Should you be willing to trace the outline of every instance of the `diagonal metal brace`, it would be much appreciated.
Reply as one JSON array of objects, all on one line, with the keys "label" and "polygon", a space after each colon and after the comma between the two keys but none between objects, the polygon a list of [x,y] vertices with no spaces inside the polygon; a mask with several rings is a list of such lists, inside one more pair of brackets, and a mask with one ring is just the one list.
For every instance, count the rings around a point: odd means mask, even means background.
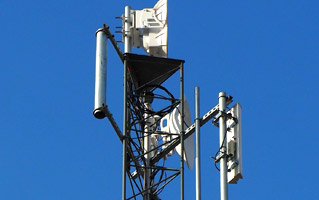
[{"label": "diagonal metal brace", "polygon": [[[109,120],[113,128],[117,134],[121,142],[123,143],[123,139],[124,139],[123,135],[120,129],[114,119],[113,116],[109,110],[107,105],[104,105],[102,109]],[[133,160],[133,161],[137,169],[137,171],[139,175],[143,174],[142,170],[140,169],[142,168],[138,162],[134,159]],[[127,147],[127,152],[129,157],[133,158],[135,157],[134,154],[131,149],[130,149],[128,144],[127,143],[128,149]],[[127,173],[129,173],[128,171]]]},{"label": "diagonal metal brace", "polygon": [[113,34],[111,32],[109,28],[109,26],[108,26],[105,24],[104,24],[102,29],[103,29],[102,31],[106,34],[108,38],[111,42],[113,46],[120,58],[123,63],[124,63],[124,57],[122,52],[115,39]]},{"label": "diagonal metal brace", "polygon": [[[153,164],[157,162],[161,159],[169,152],[175,148],[176,146],[180,144],[180,136],[169,145],[156,154],[151,160],[151,164]],[[200,126],[202,126],[206,123],[211,119],[215,117],[219,112],[219,106],[217,103],[217,105],[205,114],[200,120]],[[186,129],[183,138],[183,140],[187,139],[190,136],[195,132],[195,123],[193,123],[190,127]],[[233,101],[231,96],[230,96],[227,98],[226,105],[227,107]]]}]

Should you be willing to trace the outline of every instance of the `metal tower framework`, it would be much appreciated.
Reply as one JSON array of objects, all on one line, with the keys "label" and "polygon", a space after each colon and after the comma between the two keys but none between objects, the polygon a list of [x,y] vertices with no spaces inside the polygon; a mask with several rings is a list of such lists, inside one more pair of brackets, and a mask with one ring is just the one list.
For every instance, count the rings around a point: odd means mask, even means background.
[{"label": "metal tower framework", "polygon": [[[159,138],[170,133],[161,132],[157,128],[161,119],[167,114],[171,112],[177,105],[181,103],[181,108],[180,113],[184,113],[184,77],[183,73],[184,61],[180,60],[125,53],[124,56],[124,107],[123,130],[123,193],[122,199],[137,199],[140,195],[145,200],[159,200],[158,195],[164,188],[169,183],[179,175],[181,175],[181,183],[183,189],[184,177],[184,161],[182,156],[180,169],[166,167],[164,157],[166,156],[160,154],[161,151],[179,139],[181,140],[181,150],[183,153],[183,135],[185,134],[183,122],[181,126],[181,132],[175,139],[157,144]],[[180,72],[180,99],[176,99],[166,88],[160,85],[178,71]],[[155,110],[151,109],[153,100],[165,101],[164,106]],[[131,190],[131,194],[126,193],[128,179]],[[185,117],[181,115],[182,122]]]},{"label": "metal tower framework", "polygon": [[[199,128],[212,119],[214,125],[218,126],[220,130],[220,147],[216,155],[215,162],[221,162],[221,200],[227,200],[227,172],[233,171],[233,177],[230,183],[236,183],[239,178],[242,178],[241,167],[237,167],[241,162],[241,152],[234,149],[239,148],[241,144],[241,140],[239,135],[237,140],[230,143],[232,152],[228,155],[227,144],[227,131],[233,128],[238,122],[238,119],[227,112],[226,108],[232,101],[232,96],[227,96],[223,91],[219,95],[219,103],[200,118],[199,112],[199,87],[196,91],[196,122],[188,127],[184,120],[184,60],[173,59],[133,54],[129,52],[122,53],[108,27],[104,24],[103,28],[98,29],[96,33],[97,38],[96,87],[95,106],[93,113],[95,117],[100,119],[107,117],[123,145],[122,195],[122,200],[136,199],[151,200],[160,200],[158,196],[166,186],[173,180],[180,175],[180,192],[181,200],[184,200],[184,141],[196,131],[199,138]],[[105,99],[106,71],[106,40],[109,39],[123,63],[124,77],[123,81],[124,89],[124,98],[123,133],[119,128],[107,106]],[[175,109],[177,109],[180,116],[180,128],[178,133],[167,132],[158,127],[163,118]],[[179,94],[172,94],[169,90],[161,85],[179,70],[179,80],[180,87],[179,98],[174,98]],[[178,145],[180,145],[180,167],[169,167],[165,166],[165,160]],[[200,199],[200,178],[196,180],[197,199]],[[227,119],[231,117],[237,122],[226,128]],[[199,140],[196,147],[197,159],[199,158]],[[227,161],[234,161],[231,165],[232,169],[227,167]],[[174,136],[167,140],[162,139],[166,136]],[[241,132],[240,126],[237,126],[237,133]],[[127,186],[130,186],[130,192],[127,192]],[[197,167],[199,167],[199,160],[197,160]],[[152,107],[153,102],[157,107]],[[197,178],[201,174],[197,172]],[[239,162],[235,160],[239,158]]]}]

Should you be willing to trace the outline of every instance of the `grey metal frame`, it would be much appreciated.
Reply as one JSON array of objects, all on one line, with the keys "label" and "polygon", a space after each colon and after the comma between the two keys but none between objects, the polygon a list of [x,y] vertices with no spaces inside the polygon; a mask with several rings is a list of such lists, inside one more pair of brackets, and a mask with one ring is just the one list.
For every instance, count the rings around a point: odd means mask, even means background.
[{"label": "grey metal frame", "polygon": [[[181,200],[184,200],[184,140],[186,139],[194,133],[196,128],[197,135],[196,138],[199,139],[199,128],[214,117],[219,117],[220,131],[220,139],[225,137],[225,121],[224,116],[220,114],[225,112],[225,108],[232,102],[232,98],[227,98],[225,93],[220,92],[219,104],[214,107],[201,118],[199,116],[199,90],[195,90],[197,102],[196,103],[196,122],[186,129],[185,130],[184,123],[181,123],[181,131],[178,137],[153,149],[145,151],[140,151],[142,145],[138,134],[142,133],[147,135],[149,133],[142,129],[143,126],[142,121],[145,119],[132,123],[131,121],[134,117],[133,106],[131,105],[133,93],[130,89],[135,86],[131,81],[131,77],[126,58],[122,53],[108,27],[104,25],[103,31],[111,41],[118,54],[123,64],[124,75],[123,80],[124,89],[123,93],[124,97],[123,102],[123,133],[119,128],[106,104],[101,109],[107,117],[123,145],[123,158],[122,162],[123,166],[122,171],[122,200],[131,199],[135,199],[140,195],[145,196],[144,200],[150,200],[151,196],[144,193],[153,195],[160,191],[169,183],[179,175],[181,175],[180,184],[181,194],[180,192]],[[176,169],[158,166],[155,165],[161,160],[172,150],[181,143],[181,149],[180,168]],[[184,114],[184,61],[179,64],[180,77],[180,97],[179,102],[181,105],[181,121],[183,122],[185,117]],[[227,200],[227,172],[223,166],[226,159],[221,158],[221,188],[222,200]],[[151,187],[147,188],[143,188],[143,170],[147,169],[152,169]],[[197,200],[200,200],[200,169],[196,173],[196,191],[198,191],[196,196]],[[163,179],[164,178],[160,178],[157,183],[155,177],[160,171],[163,174],[164,170],[166,172],[176,172]],[[144,156],[155,150],[156,154],[149,160],[149,166],[145,166],[145,160]],[[129,180],[132,192],[132,196],[127,199],[127,178]],[[196,140],[196,157],[199,158],[199,140]],[[131,132],[135,132],[137,136],[137,141],[135,144],[133,136],[131,138]],[[130,170],[132,166],[135,170],[137,176],[133,175]],[[196,160],[196,168],[200,167],[199,160]],[[166,133],[155,133],[158,134],[168,134]],[[126,52],[131,50],[126,48]],[[225,171],[226,173],[226,182],[225,179]],[[150,190],[154,190],[150,194]],[[221,143],[221,146],[226,145]]]},{"label": "grey metal frame", "polygon": [[[122,185],[122,200],[131,199],[136,199],[140,195],[142,195],[144,200],[150,199],[148,194],[150,190],[154,190],[156,186],[158,188],[153,192],[155,193],[161,190],[170,182],[174,179],[180,174],[181,176],[181,199],[184,199],[184,162],[183,155],[181,158],[180,165],[180,169],[175,169],[164,167],[155,166],[160,159],[156,162],[151,162],[149,167],[139,164],[140,161],[144,159],[144,155],[148,154],[149,152],[156,151],[156,149],[152,149],[146,152],[140,153],[136,155],[136,151],[133,149],[138,149],[142,148],[140,143],[134,143],[131,135],[131,131],[138,133],[142,131],[138,129],[144,125],[135,126],[131,124],[132,117],[132,109],[130,103],[131,94],[134,92],[129,90],[133,83],[130,83],[129,74],[126,58],[124,55],[124,102],[123,125],[123,135],[122,137],[118,134],[123,143],[123,154]],[[156,182],[155,178],[151,179],[152,184],[151,184],[150,188],[143,188],[141,177],[145,169],[158,170],[158,174],[160,171],[175,171],[175,173],[167,177]],[[184,121],[184,82],[183,63],[181,63],[179,67],[180,73],[180,95],[181,97],[179,101],[181,104],[182,121]],[[183,137],[185,133],[184,124],[182,123],[180,138],[181,142],[182,154],[184,155],[184,141]],[[127,197],[127,179],[129,179],[133,196]],[[131,167],[136,168],[138,180],[136,181],[129,169]],[[175,142],[175,139],[169,142],[170,143]],[[156,148],[159,148],[165,144],[163,144]],[[134,126],[135,128],[129,127]]]}]

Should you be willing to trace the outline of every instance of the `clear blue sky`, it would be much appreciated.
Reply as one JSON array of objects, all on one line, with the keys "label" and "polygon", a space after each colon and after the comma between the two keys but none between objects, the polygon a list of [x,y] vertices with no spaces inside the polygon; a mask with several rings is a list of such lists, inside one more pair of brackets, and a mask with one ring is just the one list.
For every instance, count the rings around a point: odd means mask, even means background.
[{"label": "clear blue sky", "polygon": [[[314,0],[303,1],[289,0],[244,0],[168,1],[169,57],[185,60],[185,90],[190,103],[192,115],[194,115],[194,87],[199,86],[201,90],[201,115],[217,104],[218,91],[225,91],[242,104],[243,156],[244,179],[229,187],[229,199],[246,200],[319,199],[318,182],[319,146],[318,118],[319,62],[319,2]],[[0,199],[7,200],[106,200],[116,200],[121,198],[122,145],[107,120],[98,120],[93,117],[95,58],[95,31],[106,22],[113,31],[122,23],[114,18],[123,14],[125,5],[131,5],[133,9],[152,7],[157,0],[113,1],[61,1],[23,1],[1,0],[0,5],[0,33],[1,39],[0,58],[0,89],[1,93],[0,138]],[[209,123],[202,128],[202,200],[219,199],[219,175],[210,157],[218,149],[218,129]],[[110,45],[108,60],[108,91],[107,102],[121,128],[123,111],[122,98],[122,65]],[[186,170],[186,200],[195,200],[195,170]],[[179,199],[179,178],[166,188],[161,197],[165,200]]]}]

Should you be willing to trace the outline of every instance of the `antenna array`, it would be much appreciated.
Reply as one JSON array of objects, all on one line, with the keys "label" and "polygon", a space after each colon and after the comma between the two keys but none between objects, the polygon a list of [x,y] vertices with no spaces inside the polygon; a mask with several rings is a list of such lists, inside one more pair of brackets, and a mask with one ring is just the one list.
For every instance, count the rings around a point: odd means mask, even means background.
[{"label": "antenna array", "polygon": [[[221,92],[219,98],[219,103],[199,119],[199,112],[196,108],[196,123],[192,124],[189,108],[184,92],[184,60],[167,58],[167,0],[159,0],[153,8],[147,8],[140,10],[133,10],[127,5],[122,16],[123,26],[124,55],[122,52],[106,24],[96,32],[97,43],[96,51],[95,103],[93,113],[96,118],[101,119],[107,117],[123,145],[123,157],[122,200],[135,199],[142,197],[143,200],[159,200],[159,195],[169,183],[179,176],[181,181],[181,199],[184,200],[184,161],[191,170],[194,164],[194,143],[192,134],[196,131],[198,136],[200,127],[213,118],[213,124],[220,128],[220,147],[215,158],[215,166],[220,161],[221,177],[221,200],[227,200],[227,177],[229,183],[236,183],[242,176],[241,135],[241,106],[237,104],[229,110],[225,109],[232,101],[232,97],[227,97],[225,93]],[[121,131],[107,106],[106,99],[106,80],[107,40],[111,41],[124,66],[124,102],[123,127]],[[173,93],[171,89],[163,86],[164,82],[169,79],[179,71],[179,79],[175,83],[180,85],[179,94]],[[180,157],[180,166],[168,166],[165,162],[176,150]],[[149,55],[140,55],[131,53],[131,46],[138,48],[142,47]],[[199,162],[200,157],[197,153],[196,175],[200,174]],[[196,191],[200,192],[200,179],[196,178]],[[127,193],[127,185],[130,185],[131,192]],[[195,199],[200,200],[200,193]],[[199,110],[198,100],[196,106]],[[152,105],[156,102],[156,108]]]}]

